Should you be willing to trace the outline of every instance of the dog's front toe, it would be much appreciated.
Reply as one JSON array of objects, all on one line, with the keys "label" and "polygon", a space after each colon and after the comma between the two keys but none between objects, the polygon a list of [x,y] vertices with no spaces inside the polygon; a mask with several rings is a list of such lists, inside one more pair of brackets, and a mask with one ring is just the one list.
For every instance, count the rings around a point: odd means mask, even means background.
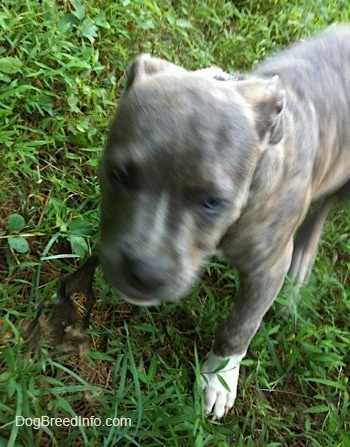
[{"label": "dog's front toe", "polygon": [[211,383],[207,385],[203,380],[202,385],[204,392],[206,402],[205,407],[205,412],[208,414],[212,413],[215,418],[219,419],[225,414],[232,408],[234,402],[234,398],[231,398],[229,393],[225,390],[221,390],[219,386],[214,386],[218,384]]},{"label": "dog's front toe", "polygon": [[213,413],[213,419],[220,419],[231,410],[234,404],[237,393],[237,389],[239,373],[239,365],[244,355],[236,355],[226,358],[217,356],[212,352],[210,352],[202,367],[201,374],[202,378],[201,385],[204,392],[205,402],[205,413]]},{"label": "dog's front toe", "polygon": [[[212,412],[214,419],[220,419],[232,409],[237,393],[237,386],[239,371],[238,366],[228,378],[228,372],[225,372],[209,374],[201,373],[206,378],[202,380],[202,387],[204,391],[205,403],[205,411],[208,415]],[[219,375],[231,393],[226,389],[219,380]]]}]

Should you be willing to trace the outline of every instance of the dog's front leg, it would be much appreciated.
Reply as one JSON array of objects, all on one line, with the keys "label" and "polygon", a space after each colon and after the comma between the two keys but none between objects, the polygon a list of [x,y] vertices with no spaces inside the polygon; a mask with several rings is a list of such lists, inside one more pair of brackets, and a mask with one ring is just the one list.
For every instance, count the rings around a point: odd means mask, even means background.
[{"label": "dog's front leg", "polygon": [[236,397],[240,363],[244,357],[251,340],[258,329],[262,319],[274,300],[281,288],[289,267],[294,242],[290,241],[282,256],[277,258],[274,254],[274,263],[270,262],[272,258],[267,260],[260,267],[242,275],[242,282],[236,303],[228,316],[219,326],[216,333],[213,347],[203,365],[201,371],[205,402],[205,411],[213,414],[216,419],[220,418],[232,408]]}]

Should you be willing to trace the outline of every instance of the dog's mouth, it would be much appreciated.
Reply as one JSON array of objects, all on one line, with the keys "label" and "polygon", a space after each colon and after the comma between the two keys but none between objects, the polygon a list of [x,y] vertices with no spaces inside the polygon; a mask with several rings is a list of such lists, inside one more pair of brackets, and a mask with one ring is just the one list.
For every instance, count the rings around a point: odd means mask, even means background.
[{"label": "dog's mouth", "polygon": [[151,306],[156,306],[164,302],[175,301],[176,297],[173,300],[164,298],[159,296],[160,291],[158,290],[154,292],[154,295],[158,295],[158,296],[152,296],[152,293],[147,293],[136,289],[127,284],[123,281],[114,276],[110,277],[105,273],[105,277],[108,282],[120,293],[121,298],[127,302],[138,306],[142,306],[146,307]]},{"label": "dog's mouth", "polygon": [[105,278],[120,294],[123,299],[128,302],[140,306],[154,306],[163,303],[168,303],[180,299],[184,294],[183,286],[187,283],[186,279],[181,277],[179,274],[173,275],[168,268],[162,268],[166,262],[160,263],[158,259],[152,260],[141,258],[121,256],[113,258],[114,257],[101,251],[99,254],[100,266]]},{"label": "dog's mouth", "polygon": [[121,293],[121,296],[125,301],[134,305],[142,306],[146,307],[155,306],[161,304],[161,301],[153,298],[148,297],[150,296],[138,294],[138,296],[134,295],[132,296]]},{"label": "dog's mouth", "polygon": [[168,303],[177,299],[175,298],[169,298],[165,295],[159,293],[159,291],[155,292],[155,296],[152,296],[152,293],[147,293],[132,288],[127,285],[123,284],[119,282],[117,283],[114,282],[112,285],[117,289],[123,299],[127,302],[135,305],[147,307],[151,306],[155,306],[159,305],[163,303]]}]

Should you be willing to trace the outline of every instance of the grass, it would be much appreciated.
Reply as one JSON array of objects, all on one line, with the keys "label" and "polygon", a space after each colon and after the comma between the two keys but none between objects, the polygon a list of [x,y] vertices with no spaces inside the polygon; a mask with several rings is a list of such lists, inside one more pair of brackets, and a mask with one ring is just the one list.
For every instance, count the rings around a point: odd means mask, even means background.
[{"label": "grass", "polygon": [[[0,184],[1,203],[0,218],[0,446],[115,446],[279,446],[309,446],[350,447],[349,367],[350,257],[349,229],[350,209],[339,205],[327,227],[310,284],[304,289],[298,308],[285,318],[286,298],[281,294],[252,343],[241,371],[239,394],[234,411],[220,422],[213,422],[203,415],[201,390],[193,382],[199,374],[200,360],[210,347],[213,333],[219,318],[228,311],[240,281],[233,270],[214,262],[208,266],[207,274],[184,302],[151,309],[139,309],[121,301],[99,275],[95,281],[96,291],[100,298],[93,313],[89,349],[65,351],[54,348],[44,336],[33,348],[24,341],[24,331],[35,315],[38,303],[54,302],[58,276],[75,270],[97,241],[99,189],[96,175],[98,159],[115,106],[125,81],[123,75],[129,60],[139,52],[150,52],[194,69],[214,64],[229,70],[248,70],[264,57],[288,43],[315,33],[332,23],[350,21],[350,8],[347,0],[305,2],[264,0],[228,2],[224,0],[174,1],[49,0],[17,2],[2,0],[0,15],[0,136],[2,150]],[[116,426],[15,426],[16,415],[35,421],[43,416],[100,418],[103,425],[110,418],[127,418],[128,424]],[[41,325],[48,324],[45,310]],[[77,299],[77,306],[81,311],[83,304]]]}]

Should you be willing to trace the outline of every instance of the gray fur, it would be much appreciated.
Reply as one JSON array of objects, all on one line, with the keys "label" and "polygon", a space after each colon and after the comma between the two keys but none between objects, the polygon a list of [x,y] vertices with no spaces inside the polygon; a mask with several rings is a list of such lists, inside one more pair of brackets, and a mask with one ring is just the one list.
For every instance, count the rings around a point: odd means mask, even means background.
[{"label": "gray fur", "polygon": [[[241,276],[241,287],[231,313],[218,327],[213,348],[214,354],[226,357],[245,352],[264,315],[280,290],[288,270],[293,278],[306,279],[311,270],[323,224],[332,203],[341,194],[348,195],[350,174],[350,26],[335,27],[316,38],[293,46],[262,63],[256,70],[246,76],[227,75],[218,69],[190,72],[167,62],[141,55],[130,67],[127,88],[119,104],[100,166],[102,196],[100,262],[106,278],[130,301],[142,305],[171,301],[185,296],[202,270],[204,262],[217,253],[238,268]],[[324,204],[315,216],[304,222],[311,202],[325,200]],[[292,236],[300,228],[295,244]]]}]

